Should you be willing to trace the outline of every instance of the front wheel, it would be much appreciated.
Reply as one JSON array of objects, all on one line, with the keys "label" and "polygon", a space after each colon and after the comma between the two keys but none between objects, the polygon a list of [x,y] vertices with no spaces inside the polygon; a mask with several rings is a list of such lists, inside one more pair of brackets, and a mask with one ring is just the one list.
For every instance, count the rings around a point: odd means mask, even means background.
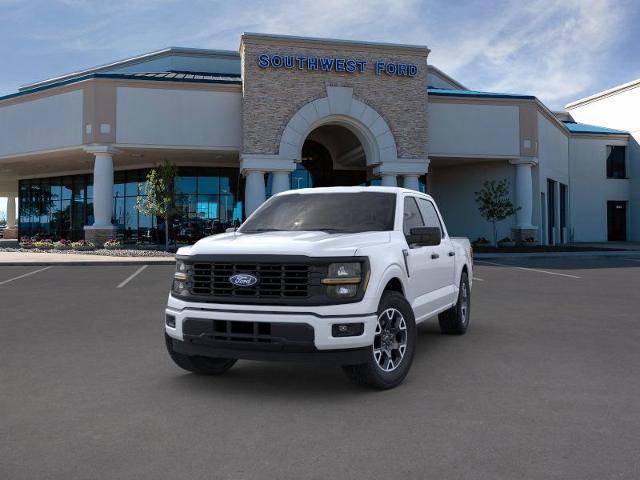
[{"label": "front wheel", "polygon": [[212,358],[196,356],[189,356],[178,353],[174,351],[172,338],[165,333],[165,342],[168,353],[176,365],[187,371],[202,375],[219,375],[224,373],[230,369],[237,361],[237,359],[216,358]]},{"label": "front wheel", "polygon": [[460,335],[465,333],[469,325],[470,313],[471,299],[468,276],[467,272],[463,272],[461,276],[458,299],[456,304],[450,309],[444,312],[439,315],[439,324],[442,333],[447,334]]},{"label": "front wheel", "polygon": [[357,383],[379,389],[389,389],[398,386],[404,379],[408,373],[413,359],[416,336],[416,327],[412,308],[403,295],[397,292],[390,291],[384,293],[379,305],[377,315],[378,315],[373,344],[368,362],[362,365],[344,366],[343,369],[349,378]]}]

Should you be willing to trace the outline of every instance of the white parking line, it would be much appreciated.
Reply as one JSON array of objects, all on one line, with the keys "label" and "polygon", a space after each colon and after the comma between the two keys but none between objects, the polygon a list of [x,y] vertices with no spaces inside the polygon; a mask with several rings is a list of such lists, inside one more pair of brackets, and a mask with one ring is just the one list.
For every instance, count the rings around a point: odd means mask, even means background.
[{"label": "white parking line", "polygon": [[144,270],[149,266],[147,265],[143,265],[131,275],[121,282],[116,288],[122,288]]},{"label": "white parking line", "polygon": [[582,278],[579,276],[543,270],[516,266],[510,265],[491,262],[484,260],[477,260],[476,263],[483,263],[491,265],[506,267],[527,271],[529,271],[541,273],[578,279]]},{"label": "white parking line", "polygon": [[478,281],[483,282],[484,280],[484,279],[476,277],[473,277],[474,282],[475,281]]},{"label": "white parking line", "polygon": [[53,267],[52,266],[48,266],[22,275],[0,282],[0,286],[14,281],[23,278],[27,277],[32,275],[49,269]]}]

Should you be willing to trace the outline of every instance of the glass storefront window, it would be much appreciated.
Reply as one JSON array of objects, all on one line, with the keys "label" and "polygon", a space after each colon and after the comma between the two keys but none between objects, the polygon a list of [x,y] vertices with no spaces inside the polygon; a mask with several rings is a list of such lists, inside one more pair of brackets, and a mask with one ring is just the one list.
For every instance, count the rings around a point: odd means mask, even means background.
[{"label": "glass storefront window", "polygon": [[[239,191],[239,172],[237,168],[179,168],[176,180],[177,195],[176,199],[178,214],[171,220],[170,235],[173,241],[192,243],[207,235],[223,232],[231,226],[238,226],[242,218],[243,205],[240,199],[243,193]],[[56,240],[62,238],[74,240],[83,238],[85,225],[93,225],[93,175],[76,175],[72,176],[21,180],[19,187],[19,227],[21,236],[37,236]],[[148,170],[118,171],[114,173],[112,222],[116,228],[115,237],[126,243],[164,243],[164,223],[163,219],[143,215],[135,208],[138,198],[144,196],[143,188]]]}]

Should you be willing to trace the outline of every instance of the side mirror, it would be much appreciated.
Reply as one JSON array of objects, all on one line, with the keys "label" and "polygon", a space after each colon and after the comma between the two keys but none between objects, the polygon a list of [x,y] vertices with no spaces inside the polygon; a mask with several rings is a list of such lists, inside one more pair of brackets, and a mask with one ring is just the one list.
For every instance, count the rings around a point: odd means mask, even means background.
[{"label": "side mirror", "polygon": [[439,227],[414,227],[410,229],[410,234],[406,238],[408,243],[411,247],[416,246],[435,246],[441,244],[442,233]]}]

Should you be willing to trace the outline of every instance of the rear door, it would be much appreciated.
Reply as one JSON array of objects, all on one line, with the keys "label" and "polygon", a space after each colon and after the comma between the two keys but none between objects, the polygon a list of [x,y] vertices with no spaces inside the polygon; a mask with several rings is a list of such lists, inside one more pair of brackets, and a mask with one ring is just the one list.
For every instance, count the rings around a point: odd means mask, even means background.
[{"label": "rear door", "polygon": [[455,260],[456,250],[455,246],[446,233],[434,204],[426,198],[418,197],[417,202],[426,226],[440,229],[442,239],[439,246],[428,247],[430,250],[430,271],[434,278],[433,282],[436,289],[435,294],[434,304],[437,309],[448,307],[453,302],[456,290],[455,267]]}]

